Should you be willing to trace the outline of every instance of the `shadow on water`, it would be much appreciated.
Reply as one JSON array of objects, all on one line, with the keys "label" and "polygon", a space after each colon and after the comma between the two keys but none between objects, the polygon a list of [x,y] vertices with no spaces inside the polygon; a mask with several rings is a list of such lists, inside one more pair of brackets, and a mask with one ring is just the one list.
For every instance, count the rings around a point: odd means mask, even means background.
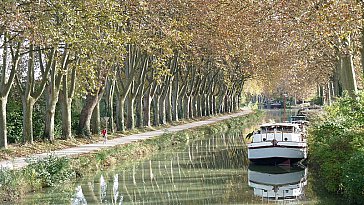
[{"label": "shadow on water", "polygon": [[[308,169],[304,167],[293,167],[289,168],[256,166],[249,165],[244,137],[248,133],[242,133],[242,130],[229,130],[227,133],[209,136],[204,139],[194,141],[184,147],[158,153],[147,160],[136,162],[127,167],[119,168],[109,171],[96,173],[92,176],[75,183],[75,185],[50,188],[41,193],[30,194],[20,203],[27,204],[71,204],[75,205],[86,204],[195,204],[267,204],[271,203],[290,204],[325,204],[312,199],[307,193],[308,175]],[[278,116],[278,110],[274,110],[275,112],[267,114],[273,116]]]}]

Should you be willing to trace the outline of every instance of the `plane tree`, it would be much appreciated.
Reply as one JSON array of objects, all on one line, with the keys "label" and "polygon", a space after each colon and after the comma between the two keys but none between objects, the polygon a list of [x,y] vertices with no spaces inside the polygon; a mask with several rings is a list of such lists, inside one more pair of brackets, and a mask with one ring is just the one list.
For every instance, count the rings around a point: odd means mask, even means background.
[{"label": "plane tree", "polygon": [[[22,33],[26,26],[24,20],[24,14],[17,12],[18,8],[13,6],[9,2],[5,1],[0,3],[0,51],[1,55],[0,68],[0,148],[8,148],[7,131],[7,105],[9,93],[11,89],[14,82],[15,76],[18,69],[22,51],[21,49],[21,45],[24,37]],[[21,22],[25,24],[19,23]]]}]

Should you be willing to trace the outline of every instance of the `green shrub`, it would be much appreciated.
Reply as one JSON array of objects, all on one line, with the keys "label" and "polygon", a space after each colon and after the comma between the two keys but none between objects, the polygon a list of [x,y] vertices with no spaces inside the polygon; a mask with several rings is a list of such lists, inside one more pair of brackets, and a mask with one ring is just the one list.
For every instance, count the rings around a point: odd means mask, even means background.
[{"label": "green shrub", "polygon": [[9,143],[17,143],[21,142],[22,138],[22,133],[23,129],[22,124],[23,117],[22,108],[21,102],[17,101],[10,101],[7,106],[7,109],[12,112],[7,112],[7,125],[8,139]]},{"label": "green shrub", "polygon": [[32,162],[26,167],[28,173],[34,173],[34,174],[38,180],[40,180],[43,187],[52,186],[54,186],[59,183],[63,183],[75,177],[75,173],[72,169],[70,165],[70,160],[67,158],[63,157],[59,158],[54,156],[48,156],[50,157]]},{"label": "green shrub", "polygon": [[326,190],[333,193],[342,193],[350,199],[357,200],[355,197],[363,198],[364,179],[362,176],[364,169],[364,155],[361,150],[364,145],[364,91],[355,98],[351,98],[346,95],[342,98],[338,99],[332,106],[326,107],[324,116],[319,119],[314,121],[309,131],[309,160],[311,164],[319,172],[317,180],[324,181],[323,185]]},{"label": "green shrub", "polygon": [[24,182],[24,181],[20,173],[12,170],[2,169],[0,171],[0,199],[2,199],[2,201],[13,201],[18,198],[23,194]]},{"label": "green shrub", "polygon": [[351,158],[343,165],[342,180],[342,185],[344,190],[344,194],[354,203],[358,203],[358,204],[364,201],[364,177],[363,173],[364,169],[364,151],[360,149],[360,151],[355,152]]}]

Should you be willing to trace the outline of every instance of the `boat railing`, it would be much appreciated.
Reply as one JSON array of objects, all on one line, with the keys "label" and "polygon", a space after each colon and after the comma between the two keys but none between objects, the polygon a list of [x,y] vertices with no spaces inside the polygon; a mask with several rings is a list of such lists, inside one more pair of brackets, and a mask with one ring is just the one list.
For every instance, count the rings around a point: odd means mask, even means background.
[{"label": "boat railing", "polygon": [[274,133],[260,133],[256,135],[253,138],[253,142],[266,142],[274,140],[278,141],[287,142],[303,142],[304,140],[304,138],[301,133],[290,133],[280,132],[276,132]]}]

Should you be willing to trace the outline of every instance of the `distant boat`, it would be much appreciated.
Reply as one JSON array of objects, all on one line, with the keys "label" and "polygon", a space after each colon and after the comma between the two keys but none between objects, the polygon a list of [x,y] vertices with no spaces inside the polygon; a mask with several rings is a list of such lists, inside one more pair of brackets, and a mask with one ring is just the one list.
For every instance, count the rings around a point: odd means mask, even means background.
[{"label": "distant boat", "polygon": [[265,104],[265,108],[268,109],[279,109],[283,108],[282,103],[278,102],[269,102]]},{"label": "distant boat", "polygon": [[306,118],[306,120],[308,120],[315,115],[320,114],[322,111],[322,107],[317,105],[312,105],[312,106],[300,108],[297,113],[297,116],[305,116]]},{"label": "distant boat", "polygon": [[253,166],[248,167],[248,185],[254,189],[254,195],[268,200],[294,200],[299,198],[304,195],[304,189],[307,184],[307,168],[296,167],[286,170],[281,167]]},{"label": "distant boat", "polygon": [[302,115],[297,115],[295,116],[291,116],[290,118],[290,122],[294,124],[298,124],[300,129],[301,129],[302,132],[306,135],[307,128],[309,124],[309,121],[308,121],[306,116]]},{"label": "distant boat", "polygon": [[301,130],[298,124],[288,123],[267,123],[261,125],[259,130],[252,135],[252,141],[248,145],[248,159],[252,162],[258,164],[272,164],[276,165],[283,164],[293,164],[303,160],[307,158],[307,145],[305,133]]}]

